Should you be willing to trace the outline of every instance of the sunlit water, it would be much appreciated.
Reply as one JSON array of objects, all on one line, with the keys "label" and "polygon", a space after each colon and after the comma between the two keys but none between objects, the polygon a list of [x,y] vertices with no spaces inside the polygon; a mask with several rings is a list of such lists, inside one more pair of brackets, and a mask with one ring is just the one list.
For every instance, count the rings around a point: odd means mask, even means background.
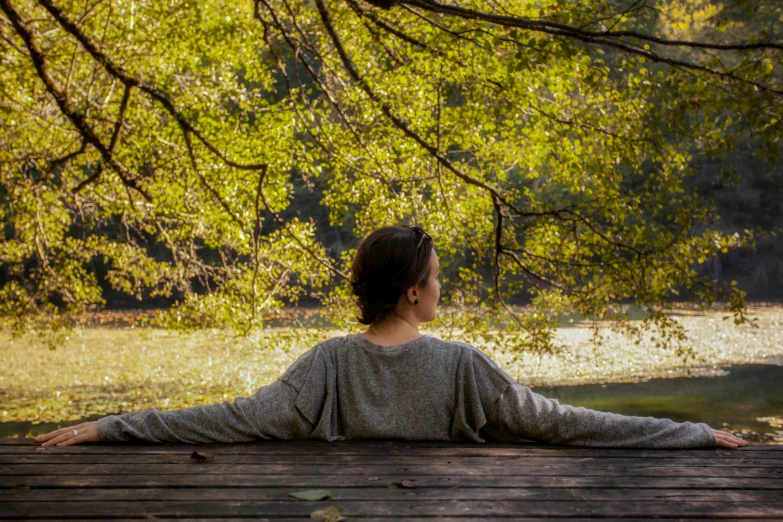
[{"label": "sunlit water", "polygon": [[[535,392],[565,404],[627,415],[667,418],[677,421],[703,422],[716,429],[722,429],[737,434],[752,442],[783,444],[783,366],[768,364],[749,364],[726,367],[718,376],[684,377],[669,379],[653,379],[646,382],[623,384],[596,384],[554,387],[533,387]],[[29,437],[63,427],[98,419],[102,416],[93,416],[66,423],[52,423],[10,422],[0,423],[0,437]]]}]

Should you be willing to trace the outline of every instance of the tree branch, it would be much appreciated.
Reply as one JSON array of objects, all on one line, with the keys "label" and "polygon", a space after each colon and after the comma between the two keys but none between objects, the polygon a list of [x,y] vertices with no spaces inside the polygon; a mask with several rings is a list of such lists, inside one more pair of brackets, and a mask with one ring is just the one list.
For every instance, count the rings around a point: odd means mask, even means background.
[{"label": "tree branch", "polygon": [[[242,170],[261,170],[265,168],[266,164],[253,164],[249,165],[241,164],[229,159],[181,114],[176,108],[166,93],[160,90],[152,83],[137,76],[133,76],[126,72],[100,51],[98,47],[74,22],[64,15],[61,9],[53,4],[50,0],[37,0],[44,7],[67,32],[73,35],[91,56],[98,62],[113,76],[125,85],[138,88],[163,106],[182,128],[193,134],[209,150],[218,157],[227,165]],[[8,0],[3,0],[6,4]]]},{"label": "tree branch", "polygon": [[206,179],[200,171],[197,164],[189,131],[183,128],[182,129],[188,152],[189,157],[193,170],[202,183],[214,198],[218,201],[221,206],[232,219],[235,222],[243,229],[246,225],[243,220],[236,216],[227,203],[223,199],[217,191]]},{"label": "tree branch", "polygon": [[316,0],[316,5],[325,27],[346,69],[350,75],[367,95],[372,100],[380,106],[381,110],[394,124],[398,128],[424,148],[446,168],[467,183],[483,189],[490,193],[520,217],[537,217],[543,215],[551,215],[555,212],[533,213],[522,211],[509,202],[499,190],[464,173],[454,165],[431,144],[410,128],[409,124],[394,114],[388,104],[382,101],[361,75],[353,62],[347,54],[338,35],[332,23],[331,18],[322,0]]},{"label": "tree branch", "polygon": [[29,30],[19,14],[11,4],[9,0],[0,0],[0,7],[4,12],[13,25],[16,32],[23,40],[27,48],[34,66],[39,76],[45,85],[47,90],[54,98],[61,111],[72,123],[78,130],[86,143],[96,148],[107,163],[115,170],[125,186],[132,188],[141,194],[150,203],[152,199],[143,188],[138,185],[136,181],[127,177],[127,169],[122,165],[114,160],[110,151],[101,141],[87,122],[85,117],[71,102],[66,93],[62,91],[55,79],[50,74],[43,52],[33,31]]},{"label": "tree branch", "polygon": [[342,271],[336,268],[330,263],[322,259],[314,252],[302,243],[300,239],[288,229],[287,225],[284,221],[269,205],[263,193],[263,185],[266,178],[266,169],[259,183],[259,188],[257,192],[257,196],[261,201],[264,207],[287,234],[298,243],[300,247],[313,257],[318,262],[329,270],[342,277],[348,280],[348,275]]},{"label": "tree branch", "polygon": [[[412,6],[429,11],[453,16],[464,19],[482,21],[505,27],[511,27],[575,39],[586,43],[615,48],[661,63],[700,71],[730,80],[750,85],[762,91],[769,92],[783,97],[783,90],[772,87],[725,72],[682,60],[665,57],[648,50],[631,45],[621,38],[632,38],[665,46],[680,46],[704,50],[783,50],[783,44],[774,43],[718,44],[680,40],[669,40],[631,31],[612,31],[602,32],[588,31],[564,24],[543,20],[534,20],[524,17],[500,15],[443,3],[432,0],[405,0],[391,3],[391,5]],[[371,1],[365,0],[372,4],[378,5]]]},{"label": "tree branch", "polygon": [[588,31],[570,25],[544,20],[534,20],[527,18],[515,16],[499,15],[453,5],[440,3],[434,0],[403,0],[395,3],[401,5],[405,4],[415,6],[429,11],[452,15],[465,19],[472,19],[490,22],[497,25],[547,32],[551,34],[593,39],[598,38],[636,38],[640,40],[667,46],[681,46],[699,49],[728,50],[753,50],[774,49],[783,50],[783,44],[768,42],[719,44],[681,40],[670,40],[632,31],[608,31],[604,32]]}]

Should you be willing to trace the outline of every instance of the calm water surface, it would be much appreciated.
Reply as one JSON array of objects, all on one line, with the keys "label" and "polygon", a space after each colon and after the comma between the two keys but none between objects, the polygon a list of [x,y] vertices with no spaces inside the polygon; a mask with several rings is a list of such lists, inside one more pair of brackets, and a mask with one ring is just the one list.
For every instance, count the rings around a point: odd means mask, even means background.
[{"label": "calm water surface", "polygon": [[[712,377],[688,377],[668,379],[653,379],[646,382],[623,384],[596,384],[549,388],[534,387],[535,392],[565,404],[627,415],[667,418],[677,421],[703,422],[714,428],[741,434],[747,441],[783,444],[783,366],[767,364],[725,366],[723,375]],[[67,423],[41,424],[9,422],[0,424],[0,437],[29,437],[81,422],[98,420],[101,415]]]}]

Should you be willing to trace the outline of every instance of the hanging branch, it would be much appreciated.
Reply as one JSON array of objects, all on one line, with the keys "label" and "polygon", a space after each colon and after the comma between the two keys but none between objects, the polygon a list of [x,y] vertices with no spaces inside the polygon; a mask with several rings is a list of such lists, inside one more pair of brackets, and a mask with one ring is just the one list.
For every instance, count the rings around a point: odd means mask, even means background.
[{"label": "hanging branch", "polygon": [[190,161],[193,169],[197,176],[205,187],[218,202],[225,211],[232,219],[236,223],[243,228],[246,226],[245,222],[235,214],[213,186],[211,185],[200,171],[196,159],[193,148],[192,141],[190,137],[190,131],[184,128],[182,130],[186,144]]},{"label": "hanging branch", "polygon": [[103,144],[92,128],[87,122],[83,113],[76,108],[54,78],[50,74],[46,60],[35,33],[28,28],[9,0],[0,0],[0,7],[11,22],[15,30],[24,42],[38,75],[45,85],[48,92],[52,95],[61,111],[72,123],[80,133],[84,141],[98,150],[104,160],[118,175],[125,186],[133,189],[140,193],[148,202],[152,202],[152,198],[136,181],[128,177],[128,169],[115,160],[109,148]]},{"label": "hanging branch", "polygon": [[51,14],[64,30],[73,35],[89,54],[104,67],[107,72],[126,86],[137,87],[163,106],[166,110],[177,122],[181,128],[185,129],[203,143],[205,147],[218,157],[227,165],[240,170],[260,170],[265,168],[265,164],[253,164],[247,165],[238,163],[228,158],[184,117],[175,107],[173,103],[166,93],[160,90],[151,82],[137,76],[133,76],[126,72],[100,51],[97,45],[74,22],[64,15],[61,9],[53,4],[50,0],[37,0]]},{"label": "hanging branch", "polygon": [[322,0],[316,0],[316,5],[327,32],[337,51],[345,68],[353,79],[367,95],[370,99],[378,104],[381,110],[392,122],[395,126],[424,148],[446,168],[467,183],[483,189],[496,198],[520,217],[534,217],[553,216],[559,219],[569,220],[559,210],[536,212],[523,211],[512,204],[504,197],[500,190],[470,176],[459,169],[433,146],[417,133],[403,120],[394,114],[388,104],[382,101],[361,75],[353,62],[347,54],[338,35],[332,23],[331,18]]},{"label": "hanging branch", "polygon": [[[131,91],[131,87],[126,85],[121,102],[119,113],[110,142],[109,151],[112,155],[115,153],[116,147],[121,129],[124,124],[125,116],[128,107]],[[102,165],[100,165],[94,174],[79,184],[71,190],[72,194],[76,194],[78,193],[87,186],[100,178],[104,169]]]},{"label": "hanging branch", "polygon": [[[441,3],[434,0],[401,0],[392,4],[402,6],[407,5],[414,6],[433,12],[452,15],[460,18],[484,21],[497,25],[539,31],[557,35],[588,39],[633,38],[643,41],[668,46],[683,46],[698,49],[727,50],[753,50],[772,49],[783,50],[783,44],[767,42],[718,44],[681,40],[671,40],[633,31],[589,31],[564,24],[543,19],[535,20],[528,18],[516,16],[500,15],[454,5]],[[378,5],[374,0],[364,0],[371,4]]]},{"label": "hanging branch", "polygon": [[277,223],[281,226],[282,230],[298,243],[300,247],[308,253],[314,259],[320,264],[332,272],[346,279],[349,278],[347,274],[335,267],[329,262],[323,259],[310,249],[292,232],[288,228],[287,224],[269,205],[263,193],[263,185],[266,177],[264,174],[259,183],[259,188],[257,195],[262,203],[266,211],[270,213]]},{"label": "hanging branch", "polygon": [[[131,75],[105,55],[94,41],[81,30],[76,23],[68,18],[61,9],[48,0],[39,0],[40,4],[50,13],[62,28],[76,38],[85,50],[113,77],[122,83],[128,89],[134,86],[162,105],[167,112],[178,122],[188,144],[190,134],[196,137],[209,151],[219,158],[228,166],[241,170],[261,171],[261,181],[265,178],[269,165],[265,163],[259,164],[242,164],[231,160],[186,119],[184,115],[175,108],[174,104],[166,93],[160,90],[152,83],[138,76]],[[34,48],[28,46],[37,69],[55,98],[62,112],[70,117],[80,131],[84,130],[85,140],[100,151],[105,161],[114,168],[124,175],[124,168],[112,159],[109,149],[103,145],[91,129],[86,124],[84,116],[73,107],[46,70],[43,55],[32,34],[26,29],[18,14],[10,4],[10,0],[0,0],[2,9],[8,14],[18,32],[26,42],[33,42]],[[307,247],[285,227],[285,231],[307,252],[316,260],[341,277],[347,277],[347,275],[319,257]],[[122,176],[126,184],[139,191],[151,202],[150,197],[131,180],[127,180]],[[237,222],[242,223],[227,207],[221,199],[221,204]],[[269,208],[264,199],[264,204],[277,221],[282,219]],[[100,170],[84,183],[92,182],[100,176]]]},{"label": "hanging branch", "polygon": [[[411,6],[431,12],[447,15],[467,20],[476,20],[486,22],[499,26],[515,28],[578,40],[590,44],[614,48],[658,62],[681,68],[702,72],[732,81],[746,84],[754,87],[761,91],[783,96],[783,90],[735,75],[731,72],[723,71],[683,60],[666,57],[628,43],[625,37],[669,47],[685,47],[698,50],[731,50],[742,51],[765,50],[783,50],[783,44],[774,42],[763,42],[719,44],[682,40],[671,40],[633,31],[591,31],[561,23],[541,19],[535,20],[519,16],[501,15],[439,2],[432,0],[365,0],[370,4],[387,9],[396,6],[407,8]],[[446,28],[440,28],[447,32],[452,32]]]},{"label": "hanging branch", "polygon": [[527,331],[528,329],[506,301],[503,297],[500,288],[500,274],[501,270],[500,261],[500,256],[503,250],[502,243],[503,215],[501,207],[496,199],[493,195],[492,200],[494,210],[497,220],[494,230],[495,235],[494,256],[493,286],[498,300],[504,308],[514,319],[520,327]]}]

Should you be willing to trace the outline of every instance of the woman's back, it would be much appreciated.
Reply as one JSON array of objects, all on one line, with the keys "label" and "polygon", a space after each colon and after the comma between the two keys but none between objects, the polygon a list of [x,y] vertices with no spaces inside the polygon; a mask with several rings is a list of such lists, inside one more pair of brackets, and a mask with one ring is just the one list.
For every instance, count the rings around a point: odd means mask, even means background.
[{"label": "woman's back", "polygon": [[303,355],[280,379],[297,389],[296,409],[314,426],[312,437],[328,440],[387,438],[399,438],[411,440],[472,440],[483,443],[477,432],[486,419],[476,415],[482,403],[493,402],[512,380],[487,358],[478,371],[474,367],[473,356],[482,354],[467,344],[447,341],[426,335],[401,345],[384,346],[373,343],[360,333],[327,340]]}]

